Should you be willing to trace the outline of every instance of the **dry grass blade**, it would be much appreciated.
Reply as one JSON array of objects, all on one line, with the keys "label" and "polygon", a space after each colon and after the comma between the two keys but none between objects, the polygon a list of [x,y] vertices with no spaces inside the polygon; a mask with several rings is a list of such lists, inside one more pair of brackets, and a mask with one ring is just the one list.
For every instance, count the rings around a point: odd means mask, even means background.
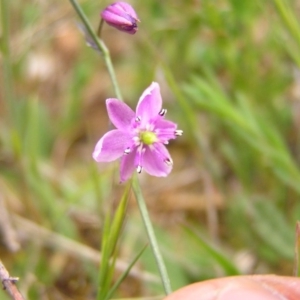
[{"label": "dry grass blade", "polygon": [[[97,264],[101,263],[101,253],[98,251],[85,245],[79,243],[61,235],[53,232],[19,216],[15,215],[14,214],[13,218],[17,226],[18,231],[24,238],[29,240],[34,238],[34,241],[37,241],[43,245],[64,251],[70,255],[79,258],[83,259],[88,260]],[[139,280],[147,282],[158,282],[158,278],[154,275],[147,272],[143,272],[139,270],[134,266],[129,273],[129,275]],[[116,264],[116,269],[123,272],[128,268],[128,263],[117,259]]]},{"label": "dry grass blade", "polygon": [[19,242],[17,238],[15,230],[12,225],[11,222],[9,214],[6,208],[5,202],[1,194],[0,195],[0,232],[3,242],[5,246],[9,251],[14,252],[18,251],[20,247]]}]

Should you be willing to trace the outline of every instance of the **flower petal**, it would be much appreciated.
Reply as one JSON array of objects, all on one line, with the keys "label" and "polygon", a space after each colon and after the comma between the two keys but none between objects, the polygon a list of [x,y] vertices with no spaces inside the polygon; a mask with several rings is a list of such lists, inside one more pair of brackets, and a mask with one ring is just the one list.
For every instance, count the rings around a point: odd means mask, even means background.
[{"label": "flower petal", "polygon": [[129,179],[131,175],[135,169],[136,168],[135,164],[136,148],[133,151],[126,155],[123,155],[122,160],[121,158],[120,173],[120,178],[121,182],[124,182]]},{"label": "flower petal", "polygon": [[101,17],[110,25],[122,31],[132,34],[136,33],[137,29],[137,23],[138,19],[137,16],[132,7],[131,7],[125,3],[118,2],[108,6],[101,14]]},{"label": "flower petal", "polygon": [[161,142],[164,143],[171,139],[175,139],[176,137],[175,132],[177,128],[177,124],[171,121],[166,120],[159,116],[155,122],[154,123],[154,131]]},{"label": "flower petal", "polygon": [[114,25],[121,25],[125,24],[130,25],[138,20],[138,18],[135,11],[134,11],[133,7],[128,4],[124,2],[117,2],[112,4],[107,7],[102,11],[101,16],[105,21]]},{"label": "flower petal", "polygon": [[123,12],[125,12],[129,15],[136,20],[138,20],[137,14],[136,13],[132,6],[125,2],[122,2],[120,1],[116,3],[125,11]]},{"label": "flower petal", "polygon": [[[164,177],[168,175],[171,171],[172,169],[172,161],[170,155],[168,151],[164,145],[159,143],[155,143],[150,147],[146,147],[146,150],[143,157],[143,167],[145,171],[151,175],[159,177]],[[166,161],[170,161],[167,164]]]},{"label": "flower petal", "polygon": [[108,132],[97,142],[93,154],[94,161],[95,160],[98,162],[109,162],[115,160],[119,158],[123,155],[124,151],[130,144],[131,136],[119,130],[112,130]]},{"label": "flower petal", "polygon": [[160,93],[160,88],[158,83],[154,82],[143,92],[143,93],[138,102],[136,110],[136,115],[141,118],[141,125],[143,126],[147,124],[150,120],[156,117],[159,113],[161,109],[162,105],[162,99]]},{"label": "flower petal", "polygon": [[174,130],[174,132],[177,128],[177,124],[171,121],[167,120],[166,120],[162,117],[159,116],[155,121],[154,124],[156,129],[157,128],[158,128],[162,130]]},{"label": "flower petal", "polygon": [[126,131],[130,130],[131,126],[131,122],[135,115],[134,111],[126,104],[118,99],[110,98],[106,100],[106,104],[109,117],[114,126],[118,129],[123,130],[121,131]]}]

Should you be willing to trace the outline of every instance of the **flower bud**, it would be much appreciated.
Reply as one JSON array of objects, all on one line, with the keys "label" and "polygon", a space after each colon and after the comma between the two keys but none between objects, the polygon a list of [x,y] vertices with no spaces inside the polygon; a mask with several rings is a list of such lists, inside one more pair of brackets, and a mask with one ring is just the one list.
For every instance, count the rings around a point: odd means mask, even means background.
[{"label": "flower bud", "polygon": [[139,20],[132,6],[125,2],[120,2],[120,1],[112,4],[107,7],[102,11],[101,16],[102,17],[104,21],[106,21],[108,25],[112,26],[122,31],[126,32],[130,34],[134,34],[137,30],[137,23]]}]

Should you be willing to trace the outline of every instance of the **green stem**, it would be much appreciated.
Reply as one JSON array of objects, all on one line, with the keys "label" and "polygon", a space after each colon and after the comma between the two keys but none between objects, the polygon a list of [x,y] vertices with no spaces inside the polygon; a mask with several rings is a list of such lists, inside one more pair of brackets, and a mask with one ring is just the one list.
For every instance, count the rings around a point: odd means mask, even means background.
[{"label": "green stem", "polygon": [[9,6],[10,0],[1,0],[1,17],[2,33],[1,50],[3,54],[3,97],[6,104],[7,113],[11,122],[13,120],[14,106],[13,80],[12,69],[12,65],[10,51],[10,47],[9,43],[10,39],[9,24],[10,24],[9,15],[10,15]]},{"label": "green stem", "polygon": [[172,291],[169,278],[167,272],[162,256],[160,252],[152,224],[150,219],[145,201],[143,197],[139,183],[137,178],[136,175],[133,179],[133,188],[139,208],[148,236],[152,249],[153,253],[155,257],[156,261],[164,288],[165,292],[168,296]]},{"label": "green stem", "polygon": [[97,31],[97,35],[100,39],[101,38],[101,34],[104,22],[102,18],[101,20],[98,27]]},{"label": "green stem", "polygon": [[110,56],[109,50],[108,49],[103,41],[97,37],[97,36],[82,9],[76,0],[70,0],[70,2],[80,18],[84,25],[89,35],[93,40],[97,46],[99,50],[103,55],[104,60],[110,76],[112,81],[113,87],[115,91],[116,95],[119,100],[123,99],[119,88],[114,70]]}]

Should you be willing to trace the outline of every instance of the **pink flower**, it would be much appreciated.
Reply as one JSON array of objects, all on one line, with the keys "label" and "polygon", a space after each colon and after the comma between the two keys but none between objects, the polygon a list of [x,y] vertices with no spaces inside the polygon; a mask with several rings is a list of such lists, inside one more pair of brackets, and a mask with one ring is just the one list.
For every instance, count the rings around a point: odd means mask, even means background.
[{"label": "pink flower", "polygon": [[112,4],[107,7],[102,11],[101,16],[109,25],[114,27],[122,31],[132,34],[136,33],[137,29],[137,23],[139,20],[132,6],[125,2],[120,2],[120,1]]},{"label": "pink flower", "polygon": [[159,177],[167,176],[171,171],[173,163],[169,153],[165,146],[170,140],[182,135],[182,131],[177,129],[177,124],[165,119],[166,110],[162,108],[162,100],[158,83],[153,82],[144,92],[140,98],[135,113],[130,107],[120,100],[112,98],[106,100],[106,104],[109,117],[112,123],[116,128],[106,133],[96,144],[93,154],[93,158],[98,162],[109,162],[121,158],[120,177],[122,183],[129,179],[135,168],[139,174],[144,170],[151,175]]}]

